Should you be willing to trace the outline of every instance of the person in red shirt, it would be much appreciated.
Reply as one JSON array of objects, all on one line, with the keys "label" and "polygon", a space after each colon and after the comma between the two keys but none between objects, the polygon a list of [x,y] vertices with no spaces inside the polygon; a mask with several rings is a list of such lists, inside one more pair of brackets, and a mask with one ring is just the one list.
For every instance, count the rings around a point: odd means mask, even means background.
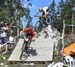
[{"label": "person in red shirt", "polygon": [[24,34],[24,38],[25,42],[24,43],[26,44],[25,49],[26,54],[29,47],[33,37],[35,37],[35,32],[32,26],[29,26],[27,27],[22,31],[26,34]]},{"label": "person in red shirt", "polygon": [[25,33],[26,37],[29,36],[31,36],[33,38],[35,36],[35,32],[32,26],[30,26],[26,28],[22,31]]}]

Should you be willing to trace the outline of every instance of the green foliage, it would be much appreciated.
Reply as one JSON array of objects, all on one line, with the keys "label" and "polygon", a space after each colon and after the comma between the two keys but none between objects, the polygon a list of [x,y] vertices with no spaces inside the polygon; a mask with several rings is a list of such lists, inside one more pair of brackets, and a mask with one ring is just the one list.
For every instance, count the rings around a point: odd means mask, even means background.
[{"label": "green foliage", "polygon": [[[63,20],[65,20],[65,23],[68,24],[72,24],[73,18],[72,20],[72,15],[73,13],[75,19],[75,11],[72,9],[75,8],[75,0],[66,0],[64,3],[64,0],[61,0],[59,3],[59,7],[58,5],[59,9],[58,10],[60,15],[59,16],[57,21],[60,22],[57,24],[61,24],[59,25],[59,29],[63,30],[62,29],[61,25],[62,26],[63,26]],[[71,26],[70,28],[68,27],[67,26],[66,31],[67,33],[71,32]],[[74,21],[75,21],[75,20],[74,19]],[[69,30],[70,30],[70,31],[69,32]],[[61,32],[62,32],[62,31],[61,30]]]},{"label": "green foliage", "polygon": [[[55,8],[56,4],[55,4],[54,0],[53,0],[52,4],[49,6],[49,10],[51,15],[51,19],[52,25],[56,28],[61,32],[62,32],[63,26],[63,20],[65,20],[65,23],[68,24],[72,24],[72,20],[73,22],[74,20],[73,25],[74,23],[75,25],[74,21],[75,22],[75,4],[75,0],[69,0],[63,1],[65,0],[60,0],[59,5],[58,3],[57,9]],[[71,30],[73,29],[71,27],[67,27],[65,31],[67,32],[65,33],[73,32]],[[74,15],[74,19],[72,18]]]},{"label": "green foliage", "polygon": [[[22,5],[20,1],[19,0],[15,0],[15,3],[14,0],[1,0],[0,3],[0,21],[8,22],[6,21],[11,22],[13,21],[11,20],[15,21],[17,19],[17,20],[21,19],[19,18],[25,15],[26,16],[30,15],[29,14],[29,8],[26,8],[22,7]],[[15,19],[15,18],[16,18],[16,19]]]}]

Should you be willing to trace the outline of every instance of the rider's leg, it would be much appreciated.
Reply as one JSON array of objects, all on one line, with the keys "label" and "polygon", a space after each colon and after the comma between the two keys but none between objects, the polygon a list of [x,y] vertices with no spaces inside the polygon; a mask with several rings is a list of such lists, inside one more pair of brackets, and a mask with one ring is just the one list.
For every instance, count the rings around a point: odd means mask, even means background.
[{"label": "rider's leg", "polygon": [[29,57],[30,55],[30,51],[28,50],[30,46],[30,44],[32,40],[31,36],[30,38],[29,36],[29,40],[30,41],[26,42],[26,48],[25,46],[26,52],[26,53]]},{"label": "rider's leg", "polygon": [[28,46],[28,42],[24,42],[26,43],[25,47],[25,51],[27,54]]},{"label": "rider's leg", "polygon": [[25,45],[26,52],[27,52],[30,46],[31,40],[32,42],[32,36],[31,38],[30,34],[28,34],[28,41],[26,41],[26,47]]}]

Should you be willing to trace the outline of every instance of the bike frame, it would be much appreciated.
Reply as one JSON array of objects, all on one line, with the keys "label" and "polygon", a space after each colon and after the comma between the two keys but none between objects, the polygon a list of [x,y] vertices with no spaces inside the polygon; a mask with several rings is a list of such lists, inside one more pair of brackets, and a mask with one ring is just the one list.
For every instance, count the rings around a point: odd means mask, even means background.
[{"label": "bike frame", "polygon": [[[37,16],[39,18],[39,21],[36,22],[36,24],[35,24],[35,30],[36,30],[36,32],[40,32],[40,30],[39,30],[41,28],[41,31],[44,27],[47,27],[50,24],[51,19],[50,16],[46,19],[46,21],[43,21],[44,20],[43,17]],[[39,23],[38,28],[37,28],[37,24]],[[48,20],[49,20],[49,23],[48,23]],[[44,22],[44,23],[43,23]],[[42,27],[42,28],[41,28]]]}]

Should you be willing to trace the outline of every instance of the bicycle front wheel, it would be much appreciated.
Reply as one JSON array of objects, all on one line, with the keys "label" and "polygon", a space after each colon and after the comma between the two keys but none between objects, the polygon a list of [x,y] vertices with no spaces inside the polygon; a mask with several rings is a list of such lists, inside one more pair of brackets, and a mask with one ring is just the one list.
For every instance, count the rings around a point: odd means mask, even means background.
[{"label": "bicycle front wheel", "polygon": [[25,51],[26,43],[24,43],[21,49],[21,53],[20,60],[24,60],[27,59],[27,55],[26,57],[25,53],[26,55]]}]

